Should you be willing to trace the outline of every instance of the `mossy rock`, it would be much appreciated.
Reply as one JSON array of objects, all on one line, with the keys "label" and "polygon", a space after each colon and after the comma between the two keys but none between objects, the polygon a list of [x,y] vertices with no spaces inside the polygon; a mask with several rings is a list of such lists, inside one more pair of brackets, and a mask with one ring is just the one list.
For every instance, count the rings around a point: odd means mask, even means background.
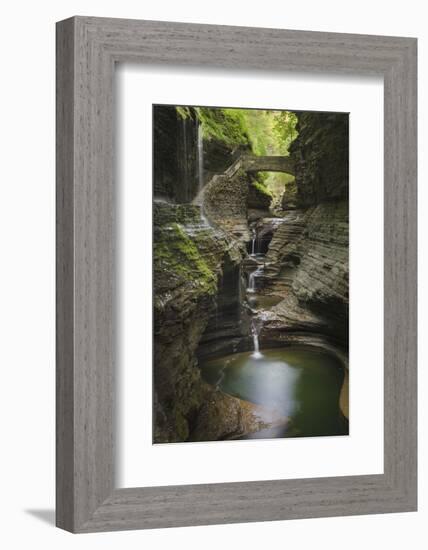
[{"label": "mossy rock", "polygon": [[176,277],[181,284],[190,284],[199,292],[211,295],[215,294],[217,287],[217,278],[214,272],[210,268],[204,258],[199,251],[195,243],[187,234],[181,225],[177,223],[174,223],[169,226],[159,228],[155,231],[154,242],[154,268],[156,277],[155,286],[157,285],[157,281],[168,274]]}]

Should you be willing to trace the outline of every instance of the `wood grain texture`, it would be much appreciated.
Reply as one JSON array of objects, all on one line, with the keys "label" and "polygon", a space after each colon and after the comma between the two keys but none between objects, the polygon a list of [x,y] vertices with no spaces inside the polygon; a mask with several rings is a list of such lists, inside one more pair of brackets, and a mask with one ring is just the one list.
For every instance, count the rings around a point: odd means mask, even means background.
[{"label": "wood grain texture", "polygon": [[[416,509],[417,480],[416,421],[416,39],[406,38],[126,20],[76,17],[57,24],[57,493],[57,525],[72,532],[82,532],[273,520],[309,517],[411,511]],[[147,64],[182,65],[228,70],[261,71],[335,72],[341,74],[375,74],[384,76],[385,102],[385,313],[384,474],[361,476],[166,487],[114,489],[115,252],[115,213],[113,103],[115,61]]]},{"label": "wood grain texture", "polygon": [[72,530],[74,525],[74,436],[73,432],[74,412],[74,351],[73,346],[74,324],[73,298],[74,294],[74,282],[73,277],[74,255],[73,230],[74,222],[74,187],[73,183],[74,175],[74,107],[73,103],[74,89],[74,22],[58,26],[56,50],[57,61],[56,84],[57,103],[56,116],[56,295],[56,472],[56,495],[57,525],[65,529]]}]

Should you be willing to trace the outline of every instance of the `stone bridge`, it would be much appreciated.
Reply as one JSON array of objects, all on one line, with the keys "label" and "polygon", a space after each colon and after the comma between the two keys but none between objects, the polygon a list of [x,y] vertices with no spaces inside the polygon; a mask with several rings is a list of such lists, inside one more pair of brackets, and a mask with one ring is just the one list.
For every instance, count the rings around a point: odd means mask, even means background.
[{"label": "stone bridge", "polygon": [[279,156],[260,156],[244,154],[236,159],[223,173],[214,175],[204,186],[198,193],[192,202],[197,205],[202,205],[204,193],[206,187],[210,186],[223,179],[231,179],[240,169],[248,173],[263,172],[283,172],[295,176],[294,164],[289,157]]},{"label": "stone bridge", "polygon": [[295,176],[294,164],[290,158],[291,157],[277,156],[265,156],[243,155],[241,158],[241,168],[247,172],[284,172]]}]

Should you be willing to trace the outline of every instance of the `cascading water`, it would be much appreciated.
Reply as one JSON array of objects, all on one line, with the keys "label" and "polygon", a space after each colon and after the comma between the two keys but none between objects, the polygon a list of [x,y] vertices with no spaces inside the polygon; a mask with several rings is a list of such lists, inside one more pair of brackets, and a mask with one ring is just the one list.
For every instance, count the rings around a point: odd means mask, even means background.
[{"label": "cascading water", "polygon": [[211,226],[205,214],[204,209],[204,199],[203,195],[204,179],[204,163],[203,140],[203,129],[202,124],[199,124],[197,131],[197,166],[198,186],[198,190],[197,197],[199,197],[199,202],[201,217],[202,222],[206,225]]},{"label": "cascading water", "polygon": [[253,228],[252,235],[252,243],[251,252],[251,256],[255,256],[256,243],[257,237],[256,232]]},{"label": "cascading water", "polygon": [[[251,330],[253,341],[254,351],[251,357],[257,359],[264,357],[260,351],[259,346],[259,327],[254,318],[251,324]],[[252,294],[256,293],[256,281],[257,277],[261,276],[263,272],[263,266],[259,265],[258,268],[249,275],[249,281],[247,291],[247,293]]]},{"label": "cascading water", "polygon": [[256,279],[262,274],[263,270],[263,269],[260,265],[256,270],[249,274],[249,279],[247,291],[249,293],[255,293],[256,291]]},{"label": "cascading water", "polygon": [[183,177],[185,188],[184,196],[185,194],[185,200],[188,200],[190,198],[189,179],[188,160],[187,162],[188,156],[187,139],[186,124],[186,120],[183,118],[181,122],[182,134],[183,158]]},{"label": "cascading water", "polygon": [[257,270],[249,274],[249,285],[247,291],[250,293],[254,293],[255,291],[255,274]]},{"label": "cascading water", "polygon": [[260,358],[264,357],[263,356],[259,349],[259,340],[258,329],[256,324],[253,320],[252,325],[252,327],[251,327],[253,339],[254,351],[251,356],[252,357],[256,359]]},{"label": "cascading water", "polygon": [[197,151],[198,157],[198,192],[200,193],[202,190],[204,182],[204,164],[203,141],[203,131],[202,124],[199,124],[198,127]]}]

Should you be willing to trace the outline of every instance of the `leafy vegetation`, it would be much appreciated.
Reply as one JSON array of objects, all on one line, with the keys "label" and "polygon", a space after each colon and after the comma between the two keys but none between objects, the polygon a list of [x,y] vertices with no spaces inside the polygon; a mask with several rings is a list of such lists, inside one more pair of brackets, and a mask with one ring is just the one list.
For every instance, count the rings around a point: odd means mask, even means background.
[{"label": "leafy vegetation", "polygon": [[238,109],[207,108],[197,108],[197,115],[203,127],[203,134],[205,139],[215,139],[220,141],[233,148],[240,145],[246,146],[250,146],[250,141],[243,111],[244,110]]},{"label": "leafy vegetation", "polygon": [[279,143],[280,154],[288,155],[288,149],[291,143],[297,138],[298,134],[296,127],[298,120],[297,116],[295,113],[288,111],[276,111],[273,126],[273,132]]},{"label": "leafy vegetation", "polygon": [[[297,136],[296,126],[297,122],[297,117],[295,113],[288,111],[282,111],[255,109],[218,108],[199,107],[195,110],[203,127],[204,139],[215,139],[232,148],[239,146],[247,147],[251,152],[257,155],[288,155],[288,147]],[[184,110],[179,116],[186,116]],[[181,110],[186,109],[179,106]]]},{"label": "leafy vegetation", "polygon": [[256,180],[252,182],[252,184],[258,191],[264,195],[269,196],[267,197],[273,198],[273,194],[265,184]]},{"label": "leafy vegetation", "polygon": [[286,173],[266,172],[268,173],[262,173],[265,177],[262,183],[271,195],[273,200],[271,206],[273,209],[277,209],[281,210],[281,201],[285,190],[291,185],[295,185],[295,180],[294,176]]},{"label": "leafy vegetation", "polygon": [[180,224],[174,223],[169,226],[170,232],[165,228],[157,234],[154,250],[154,263],[155,269],[167,270],[186,282],[191,281],[196,287],[197,285],[202,293],[213,294],[217,291],[217,278],[204,259],[201,255],[194,241],[189,237]]},{"label": "leafy vegetation", "polygon": [[186,119],[191,117],[192,116],[191,113],[190,108],[185,106],[177,106],[176,109],[177,112],[182,119]]},{"label": "leafy vegetation", "polygon": [[[290,145],[296,138],[298,134],[296,127],[298,120],[297,115],[290,111],[255,109],[222,108],[202,107],[190,108],[181,106],[176,108],[180,117],[185,118],[196,116],[202,124],[204,140],[217,140],[233,150],[239,147],[245,149],[258,156],[273,155],[288,155]],[[259,192],[279,203],[280,197],[284,191],[285,184],[291,176],[284,174],[258,173],[251,183]]]}]

